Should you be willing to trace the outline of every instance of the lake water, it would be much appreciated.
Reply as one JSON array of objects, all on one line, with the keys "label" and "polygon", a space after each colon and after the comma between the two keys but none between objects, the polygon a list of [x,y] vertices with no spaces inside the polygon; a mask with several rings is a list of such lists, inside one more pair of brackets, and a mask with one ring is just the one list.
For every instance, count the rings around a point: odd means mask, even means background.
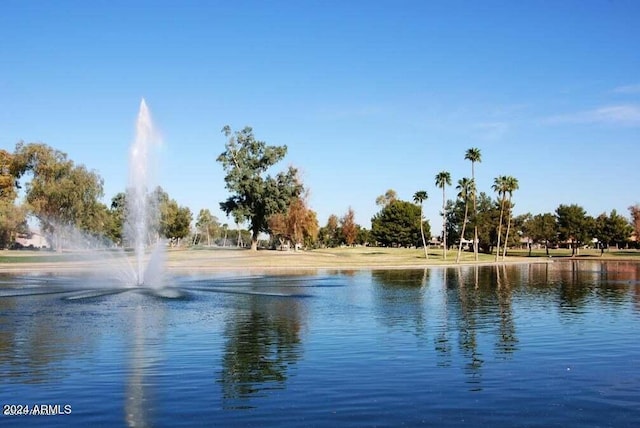
[{"label": "lake water", "polygon": [[[43,275],[0,275],[0,402],[3,406],[1,426],[279,426],[447,426],[632,427],[640,422],[640,264],[621,262],[558,262],[549,264],[372,271],[321,271],[291,275],[244,276],[240,274],[208,274],[172,277],[169,290],[142,293],[118,288],[87,276]],[[11,416],[5,414],[36,406],[57,415]]]}]

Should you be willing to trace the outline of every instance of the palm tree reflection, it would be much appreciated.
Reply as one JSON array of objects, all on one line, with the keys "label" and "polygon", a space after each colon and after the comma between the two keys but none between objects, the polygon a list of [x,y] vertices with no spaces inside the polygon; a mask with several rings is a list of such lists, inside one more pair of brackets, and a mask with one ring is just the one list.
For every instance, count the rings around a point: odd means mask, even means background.
[{"label": "palm tree reflection", "polygon": [[[480,307],[479,291],[476,285],[477,283],[477,265],[465,270],[459,267],[456,270],[458,282],[458,299],[459,309],[458,325],[459,335],[458,337],[460,350],[467,361],[465,365],[465,373],[468,377],[467,381],[471,386],[472,391],[481,390],[481,370],[484,363],[478,344],[477,333],[478,315]],[[472,281],[468,278],[469,269],[471,269],[473,276]],[[473,282],[474,287],[470,287]]]},{"label": "palm tree reflection", "polygon": [[247,310],[246,303],[237,307],[226,323],[225,334],[227,338],[222,360],[222,368],[217,381],[222,384],[223,399],[227,408],[246,408],[251,406],[247,399],[265,394],[271,390],[284,389],[292,367],[301,357],[301,344],[300,333],[301,327],[298,303],[292,299],[272,299],[256,296],[250,298]]},{"label": "palm tree reflection", "polygon": [[[498,307],[500,322],[499,333],[497,338],[496,349],[498,353],[507,356],[513,354],[517,349],[518,340],[516,334],[512,304],[512,284],[509,279],[509,270],[514,268],[503,265],[500,267],[496,266]],[[499,278],[502,270],[502,279]]]}]

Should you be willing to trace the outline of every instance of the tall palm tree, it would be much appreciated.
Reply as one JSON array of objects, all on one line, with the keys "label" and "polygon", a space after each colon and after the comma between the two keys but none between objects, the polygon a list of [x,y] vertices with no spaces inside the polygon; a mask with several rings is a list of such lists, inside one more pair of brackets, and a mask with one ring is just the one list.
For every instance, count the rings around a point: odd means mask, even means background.
[{"label": "tall palm tree", "polygon": [[469,199],[471,195],[475,193],[475,185],[473,179],[463,178],[458,180],[458,184],[456,188],[459,192],[457,197],[465,202],[465,210],[464,217],[460,239],[459,246],[456,259],[456,263],[459,263],[461,253],[462,249],[462,242],[464,238],[468,216],[468,211]]},{"label": "tall palm tree", "polygon": [[495,261],[498,261],[500,252],[501,234],[504,210],[506,198],[508,177],[503,175],[498,177],[494,178],[494,184],[492,185],[492,189],[497,192],[500,200],[500,211],[499,226],[497,236],[497,247]]},{"label": "tall palm tree", "polygon": [[477,202],[475,186],[475,169],[474,167],[476,162],[479,163],[481,162],[481,153],[479,148],[471,148],[466,151],[465,156],[465,160],[471,161],[472,171],[472,178],[474,185],[472,197],[473,201],[474,228],[474,241],[473,245],[474,251],[475,261],[478,261],[478,230],[476,221],[477,213]]},{"label": "tall palm tree", "polygon": [[507,213],[508,219],[507,223],[507,227],[503,251],[503,260],[506,258],[507,246],[512,216],[512,211],[513,205],[511,204],[513,192],[519,188],[518,180],[512,176],[507,176],[506,179],[506,191],[508,194],[508,206],[509,210]]},{"label": "tall palm tree", "polygon": [[424,234],[423,223],[423,209],[422,202],[428,198],[427,192],[423,190],[416,192],[413,197],[414,202],[420,205],[420,227],[425,257],[427,259],[429,258]]},{"label": "tall palm tree", "polygon": [[442,190],[443,203],[442,207],[443,227],[442,225],[443,235],[443,260],[446,260],[447,256],[446,226],[446,207],[445,186],[452,184],[451,180],[451,176],[449,172],[445,171],[442,171],[435,176],[435,182],[436,186],[441,188]]}]

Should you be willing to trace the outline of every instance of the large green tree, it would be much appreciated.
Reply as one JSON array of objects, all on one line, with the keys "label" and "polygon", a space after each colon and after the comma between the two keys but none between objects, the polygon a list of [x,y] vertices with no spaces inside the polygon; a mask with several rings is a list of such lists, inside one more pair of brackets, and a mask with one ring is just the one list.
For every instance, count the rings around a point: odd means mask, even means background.
[{"label": "large green tree", "polygon": [[490,199],[492,198],[484,192],[479,192],[477,195],[477,215],[475,221],[478,227],[478,250],[490,255],[494,250],[497,240],[497,234],[499,222],[499,216],[500,212],[499,201]]},{"label": "large green tree", "polygon": [[458,240],[460,236],[462,222],[464,211],[464,205],[460,199],[453,200],[449,199],[446,204],[446,239],[449,244],[450,245]]},{"label": "large green tree", "polygon": [[603,213],[596,218],[594,222],[593,237],[599,240],[599,244],[601,249],[607,248],[612,245],[619,246],[623,245],[628,242],[630,237],[633,232],[633,228],[627,219],[618,214],[616,210],[612,210],[610,214]]},{"label": "large green tree", "polygon": [[[390,203],[372,218],[372,226],[371,233],[374,239],[382,246],[393,247],[400,246],[407,247],[420,245],[420,207],[410,202],[397,200]],[[425,235],[430,235],[430,227],[428,221],[425,221],[423,226]]]},{"label": "large green tree", "polygon": [[436,186],[442,189],[442,213],[441,213],[443,221],[442,229],[443,239],[443,259],[446,260],[447,256],[447,239],[446,227],[447,219],[445,187],[452,185],[451,177],[450,173],[446,171],[440,171],[435,177],[435,182]]},{"label": "large green tree", "polygon": [[551,213],[546,213],[542,214],[537,214],[524,224],[524,233],[530,238],[533,243],[544,243],[547,256],[549,256],[549,246],[556,243],[558,238],[558,227],[556,217]]},{"label": "large green tree", "polygon": [[[188,207],[180,206],[162,187],[158,186],[152,192],[147,195],[147,205],[151,211],[148,219],[150,223],[149,232],[145,239],[147,244],[151,245],[161,238],[168,239],[172,245],[177,244],[191,233],[192,213]],[[121,191],[112,198],[108,216],[110,220],[107,236],[116,244],[127,246],[134,243],[125,241],[126,237],[125,231],[128,206],[127,201],[127,193]]]},{"label": "large green tree", "polygon": [[193,217],[189,208],[185,206],[179,206],[175,200],[171,200],[167,206],[165,213],[169,219],[166,229],[164,231],[164,235],[169,239],[172,244],[179,245],[181,240],[189,236],[191,231],[190,227]]},{"label": "large green tree", "polygon": [[96,172],[87,170],[83,165],[76,165],[68,159],[66,154],[41,143],[22,144],[22,142],[17,144],[12,165],[14,177],[19,178],[29,172],[33,176],[26,186],[26,201],[32,214],[37,217],[44,232],[53,235],[56,247],[60,250],[61,239],[69,228],[78,228],[89,233],[103,233],[105,222],[103,216],[106,210],[99,200],[103,195],[103,180]]},{"label": "large green tree", "polygon": [[13,163],[14,156],[6,150],[0,149],[0,199],[13,202],[17,196],[17,183]]},{"label": "large green tree", "polygon": [[570,242],[572,250],[572,255],[577,255],[579,252],[579,246],[588,241],[591,237],[591,233],[593,229],[593,219],[586,215],[586,211],[580,206],[576,204],[568,205],[561,204],[556,210],[556,215],[558,226],[559,237],[561,241]]},{"label": "large green tree", "polygon": [[225,126],[222,131],[228,140],[225,146],[225,151],[218,156],[217,161],[221,163],[226,174],[225,178],[226,188],[231,194],[226,200],[220,203],[220,207],[227,215],[234,214],[249,222],[249,228],[252,232],[251,243],[251,250],[257,250],[258,234],[269,231],[268,220],[273,214],[286,212],[292,198],[297,197],[302,193],[303,187],[297,176],[296,168],[291,167],[273,177],[266,172],[285,157],[287,150],[287,146],[268,146],[265,142],[256,140],[252,128],[248,127],[234,133],[229,126]]},{"label": "large green tree", "polygon": [[26,216],[26,208],[22,205],[16,205],[17,191],[17,182],[13,172],[13,155],[5,150],[0,149],[0,248],[6,248],[12,245],[15,240],[16,234],[27,231]]},{"label": "large green tree", "polygon": [[28,230],[26,219],[26,208],[22,205],[17,205],[13,202],[0,198],[0,249],[8,248],[14,244],[17,235],[21,233],[26,233]]},{"label": "large green tree", "polygon": [[168,239],[171,245],[178,245],[183,238],[189,236],[192,219],[192,214],[189,208],[184,206],[180,206],[177,201],[169,197],[168,193],[158,186],[150,196],[153,202],[151,206],[157,205],[159,214],[158,223],[158,232],[161,237]]}]

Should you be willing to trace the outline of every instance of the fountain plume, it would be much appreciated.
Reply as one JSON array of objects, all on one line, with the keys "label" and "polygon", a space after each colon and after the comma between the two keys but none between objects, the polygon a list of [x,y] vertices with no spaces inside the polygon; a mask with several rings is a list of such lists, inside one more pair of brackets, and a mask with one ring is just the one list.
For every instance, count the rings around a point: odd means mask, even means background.
[{"label": "fountain plume", "polygon": [[[133,247],[135,255],[135,268],[136,285],[146,284],[145,277],[150,275],[145,270],[145,248],[154,242],[159,246],[157,230],[157,208],[150,202],[149,191],[154,179],[152,170],[154,150],[161,143],[154,129],[149,110],[143,97],[141,101],[136,124],[136,136],[130,150],[129,167],[129,180],[126,199],[127,205],[125,227],[125,237],[129,244]],[[149,266],[160,264],[155,261]],[[154,251],[153,254],[158,254],[162,251]]]}]

